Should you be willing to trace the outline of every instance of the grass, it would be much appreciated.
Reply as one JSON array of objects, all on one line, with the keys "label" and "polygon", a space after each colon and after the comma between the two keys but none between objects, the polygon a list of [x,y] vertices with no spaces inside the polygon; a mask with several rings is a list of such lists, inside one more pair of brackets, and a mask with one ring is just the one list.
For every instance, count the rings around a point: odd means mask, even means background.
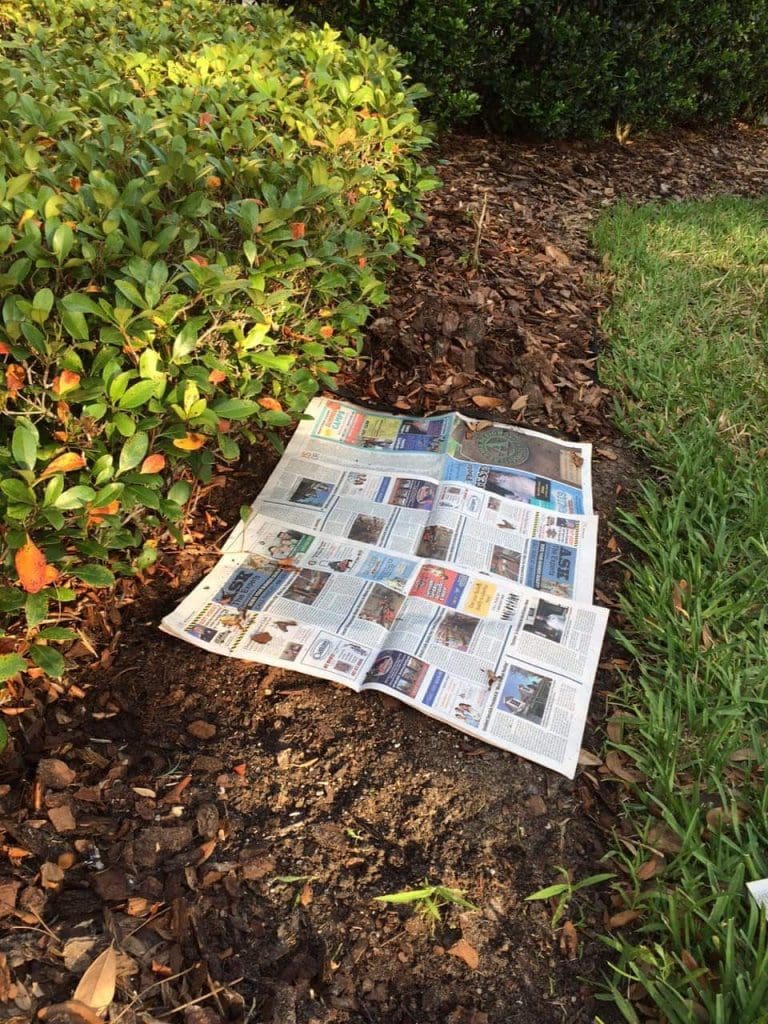
[{"label": "grass", "polygon": [[619,516],[618,529],[635,548],[623,594],[620,636],[633,664],[616,701],[624,723],[622,741],[612,744],[645,779],[632,789],[624,809],[634,834],[617,842],[615,858],[624,868],[626,905],[640,914],[630,938],[611,937],[615,966],[609,993],[627,1021],[659,1020],[675,1024],[766,1024],[768,1020],[768,946],[765,915],[749,899],[745,882],[768,875],[768,445],[768,201],[725,200],[641,208],[618,207],[599,221],[594,240],[616,282],[614,301],[604,323],[611,346],[600,367],[605,382],[617,390],[617,422],[655,471],[642,487],[636,508]]}]

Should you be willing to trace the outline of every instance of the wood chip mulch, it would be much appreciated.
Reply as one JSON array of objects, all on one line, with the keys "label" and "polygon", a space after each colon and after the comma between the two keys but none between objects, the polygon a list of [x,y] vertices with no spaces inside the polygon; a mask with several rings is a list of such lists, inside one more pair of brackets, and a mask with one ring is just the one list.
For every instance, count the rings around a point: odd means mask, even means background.
[{"label": "wood chip mulch", "polygon": [[[0,763],[0,1021],[27,1021],[42,1013],[49,1024],[97,1024],[93,1006],[101,999],[114,1023],[253,1024],[575,1024],[618,1019],[607,1004],[594,1002],[594,984],[606,967],[606,949],[593,937],[618,911],[609,888],[587,889],[553,930],[551,905],[525,901],[531,891],[559,880],[563,866],[577,879],[605,870],[625,783],[619,771],[593,757],[572,782],[459,734],[376,694],[363,699],[302,676],[204,654],[157,632],[157,622],[209,568],[218,542],[277,461],[275,453],[256,448],[199,494],[186,550],[168,549],[141,581],[123,581],[114,594],[94,593],[83,611],[83,635],[68,656],[77,665],[67,686],[12,687],[1,706],[12,740]],[[346,367],[339,382],[343,396],[375,407],[430,412],[452,408],[596,442],[595,491],[603,523],[597,598],[612,605],[621,580],[608,519],[637,472],[627,444],[610,426],[611,398],[598,380],[601,317],[610,289],[588,241],[599,213],[617,202],[672,202],[721,194],[764,195],[768,181],[768,131],[735,126],[703,133],[685,132],[630,144],[512,144],[467,134],[447,137],[433,157],[445,187],[430,197],[420,244],[423,266],[403,260],[391,285],[391,301],[370,326],[364,358]],[[448,910],[434,932],[417,916],[372,901],[374,896],[422,885],[425,878],[467,890],[478,910]],[[597,751],[621,655],[608,645],[596,686],[585,746]]]}]

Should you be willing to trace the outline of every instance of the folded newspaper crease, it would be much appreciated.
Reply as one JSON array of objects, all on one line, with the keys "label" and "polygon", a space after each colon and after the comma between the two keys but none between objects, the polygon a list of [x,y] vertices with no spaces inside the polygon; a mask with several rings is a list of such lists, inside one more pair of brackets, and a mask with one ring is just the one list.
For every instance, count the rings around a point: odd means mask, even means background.
[{"label": "folded newspaper crease", "polygon": [[163,630],[212,652],[290,669],[345,684],[356,691],[379,690],[471,735],[572,777],[574,773],[608,612],[592,605],[598,522],[592,511],[590,445],[560,442],[533,432],[452,414],[422,419],[384,415],[322,397],[311,405],[246,521],[233,530],[218,564],[162,624]]}]

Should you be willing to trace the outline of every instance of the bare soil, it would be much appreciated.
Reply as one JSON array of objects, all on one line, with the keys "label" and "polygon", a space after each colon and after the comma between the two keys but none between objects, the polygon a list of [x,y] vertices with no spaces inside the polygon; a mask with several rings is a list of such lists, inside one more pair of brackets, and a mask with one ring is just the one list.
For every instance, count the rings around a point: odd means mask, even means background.
[{"label": "bare soil", "polygon": [[[308,677],[215,657],[160,634],[156,624],[215,561],[216,546],[278,460],[270,449],[253,449],[235,471],[223,470],[199,495],[188,526],[191,543],[181,552],[168,547],[151,573],[94,596],[83,609],[84,639],[69,654],[78,667],[64,687],[12,692],[3,709],[14,738],[1,766],[0,1019],[23,1019],[71,997],[82,971],[113,940],[118,950],[118,988],[110,1019],[216,1024],[223,1020],[281,1024],[557,1024],[619,1019],[593,996],[606,966],[605,947],[595,938],[614,912],[609,887],[584,889],[553,928],[554,902],[526,902],[532,891],[562,879],[561,867],[576,880],[606,869],[624,784],[608,764],[585,765],[573,781],[465,737],[379,694],[362,697]],[[621,585],[621,549],[609,526],[616,503],[625,501],[641,469],[610,423],[611,402],[595,367],[608,288],[589,245],[589,229],[602,210],[616,201],[672,201],[718,194],[760,195],[768,178],[768,133],[736,126],[725,130],[638,141],[633,145],[523,145],[472,136],[450,136],[434,156],[445,187],[430,198],[420,248],[425,265],[403,261],[391,287],[391,302],[371,324],[364,359],[346,368],[339,382],[342,396],[380,408],[431,412],[452,408],[595,442],[595,504],[603,519],[596,599],[611,606]],[[433,930],[412,908],[380,905],[372,897],[418,887],[426,881],[463,889],[477,909],[448,908]],[[609,696],[625,663],[609,641],[598,674],[584,747],[599,752]],[[48,1012],[47,1020],[85,1024],[72,1006]]]}]

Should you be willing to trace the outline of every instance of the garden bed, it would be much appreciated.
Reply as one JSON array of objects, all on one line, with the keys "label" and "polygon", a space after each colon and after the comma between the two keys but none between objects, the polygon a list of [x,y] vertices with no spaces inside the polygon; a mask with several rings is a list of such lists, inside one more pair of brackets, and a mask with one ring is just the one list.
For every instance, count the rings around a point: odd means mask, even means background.
[{"label": "garden bed", "polygon": [[[0,997],[17,1017],[70,996],[84,967],[113,938],[121,950],[117,1013],[142,992],[132,1009],[162,1017],[194,999],[206,1010],[205,1024],[228,1018],[283,1024],[447,1021],[451,1024],[617,1020],[614,1009],[592,998],[607,957],[594,933],[620,924],[609,886],[588,887],[576,895],[554,929],[554,904],[525,901],[534,890],[562,880],[561,866],[577,880],[604,870],[625,788],[615,762],[590,762],[573,782],[459,735],[383,697],[358,697],[302,676],[216,658],[160,634],[156,624],[211,565],[218,543],[263,482],[278,457],[267,447],[249,449],[235,469],[220,464],[210,485],[198,493],[184,527],[191,539],[185,550],[166,547],[140,580],[126,580],[82,604],[84,635],[68,691],[16,692],[12,744],[4,761],[5,903],[16,905],[0,971]],[[448,137],[437,157],[444,188],[427,203],[430,220],[420,242],[425,265],[402,262],[391,285],[391,303],[369,327],[365,359],[348,365],[339,383],[343,396],[372,406],[426,412],[457,408],[595,442],[595,500],[603,525],[597,587],[598,602],[613,605],[622,586],[621,547],[607,524],[642,472],[610,421],[612,399],[597,377],[594,360],[609,288],[588,242],[595,218],[620,198],[643,201],[764,192],[768,172],[768,134],[736,127],[707,135],[684,134],[633,144],[514,145],[472,136]],[[448,910],[432,935],[417,915],[373,902],[373,896],[418,887],[425,879],[465,890],[476,911]],[[626,662],[609,644],[596,685],[585,748],[599,753],[607,701]]]}]

